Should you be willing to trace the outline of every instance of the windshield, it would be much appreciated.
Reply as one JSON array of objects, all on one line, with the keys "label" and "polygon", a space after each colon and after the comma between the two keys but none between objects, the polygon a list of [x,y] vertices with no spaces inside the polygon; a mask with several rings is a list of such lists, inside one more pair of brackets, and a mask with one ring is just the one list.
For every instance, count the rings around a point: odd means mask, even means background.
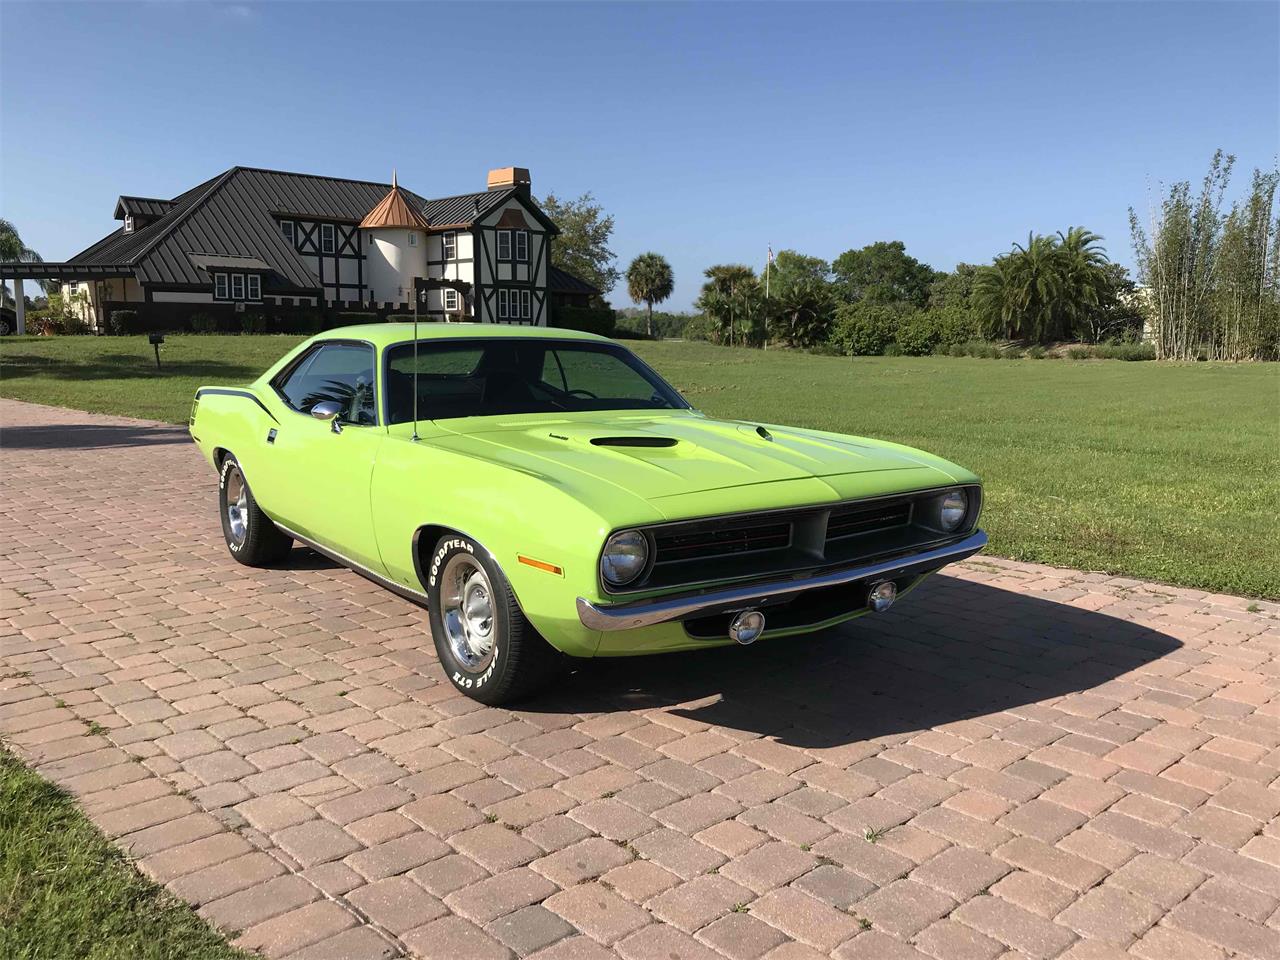
[{"label": "windshield", "polygon": [[[689,408],[678,392],[629,351],[619,345],[586,341],[478,338],[419,341],[417,353],[418,418],[434,420],[477,416],[605,410],[668,410]],[[387,422],[393,424],[413,420],[414,347],[411,342],[389,348],[386,361]]]}]

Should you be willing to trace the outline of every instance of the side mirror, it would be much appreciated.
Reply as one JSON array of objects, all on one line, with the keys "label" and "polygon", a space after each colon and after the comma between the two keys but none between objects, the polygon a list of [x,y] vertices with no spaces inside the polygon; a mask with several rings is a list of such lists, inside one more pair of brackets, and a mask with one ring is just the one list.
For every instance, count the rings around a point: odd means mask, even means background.
[{"label": "side mirror", "polygon": [[341,432],[341,425],[338,418],[342,411],[342,405],[335,401],[322,401],[315,404],[311,410],[311,415],[320,421],[328,421],[332,423],[333,432],[337,433]]}]

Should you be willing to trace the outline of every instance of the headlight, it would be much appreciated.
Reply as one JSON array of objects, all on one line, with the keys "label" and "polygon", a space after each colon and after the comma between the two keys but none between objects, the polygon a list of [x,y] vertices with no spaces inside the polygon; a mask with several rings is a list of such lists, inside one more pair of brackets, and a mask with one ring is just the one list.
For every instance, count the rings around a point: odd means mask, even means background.
[{"label": "headlight", "polygon": [[963,489],[949,491],[942,499],[940,509],[940,521],[944,530],[951,531],[956,529],[963,523],[968,511],[968,495]]},{"label": "headlight", "polygon": [[623,531],[612,535],[606,542],[600,561],[601,573],[606,582],[615,586],[620,586],[635,580],[645,568],[648,557],[648,543],[646,537],[638,531]]}]

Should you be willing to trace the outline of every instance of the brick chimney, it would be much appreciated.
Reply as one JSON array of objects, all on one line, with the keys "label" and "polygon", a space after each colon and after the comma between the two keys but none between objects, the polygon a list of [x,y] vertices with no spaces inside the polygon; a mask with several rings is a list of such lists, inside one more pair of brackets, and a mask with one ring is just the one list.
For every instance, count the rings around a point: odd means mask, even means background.
[{"label": "brick chimney", "polygon": [[487,187],[489,191],[504,190],[514,187],[519,188],[523,195],[528,196],[531,190],[531,181],[529,169],[515,166],[492,169],[488,172]]}]

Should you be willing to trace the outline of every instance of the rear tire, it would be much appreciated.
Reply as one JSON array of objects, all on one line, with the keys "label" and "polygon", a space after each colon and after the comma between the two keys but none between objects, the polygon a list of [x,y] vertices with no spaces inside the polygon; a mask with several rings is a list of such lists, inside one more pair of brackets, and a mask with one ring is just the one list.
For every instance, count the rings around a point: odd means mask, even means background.
[{"label": "rear tire", "polygon": [[294,540],[285,534],[261,511],[234,456],[227,454],[220,466],[219,505],[224,538],[231,555],[240,563],[251,566],[261,566],[279,562],[289,555]]},{"label": "rear tire", "polygon": [[428,565],[428,607],[433,639],[442,668],[456,689],[478,701],[492,706],[528,697],[549,682],[563,666],[565,658],[539,635],[522,612],[501,569],[483,547],[461,534],[449,534],[437,541]]}]

